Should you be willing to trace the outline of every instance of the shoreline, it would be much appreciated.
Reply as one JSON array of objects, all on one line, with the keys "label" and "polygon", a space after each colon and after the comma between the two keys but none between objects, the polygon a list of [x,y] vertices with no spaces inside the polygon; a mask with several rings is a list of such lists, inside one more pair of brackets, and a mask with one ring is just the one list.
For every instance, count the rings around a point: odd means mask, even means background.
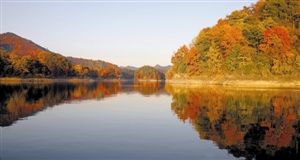
[{"label": "shoreline", "polygon": [[124,82],[131,81],[133,80],[127,79],[101,79],[83,78],[28,78],[10,77],[0,77],[0,84],[6,84],[23,83],[83,83],[88,82],[86,83],[95,82]]},{"label": "shoreline", "polygon": [[175,80],[169,79],[171,80],[166,80],[166,83],[175,86],[188,86],[192,87],[203,86],[224,86],[231,87],[250,88],[293,88],[300,89],[300,80],[283,81],[269,80],[198,80],[194,79],[186,80],[178,80],[180,79]]},{"label": "shoreline", "polygon": [[[164,80],[155,81],[151,80],[139,80],[135,82],[147,83],[147,82],[151,83],[155,82],[168,84],[174,86],[196,87],[213,86],[233,87],[248,88],[293,88],[300,89],[300,80],[283,81],[277,80],[213,80],[183,79],[168,79]],[[134,79],[102,79],[80,78],[29,78],[7,77],[0,77],[0,84],[4,84],[25,83],[79,83],[102,82],[134,82]]]},{"label": "shoreline", "polygon": [[162,83],[160,82],[165,82],[165,80],[159,79],[161,80],[151,79],[138,79],[136,80],[132,79],[136,82],[143,82],[141,83],[145,82],[148,83],[146,82],[151,82],[151,83],[155,82]]}]

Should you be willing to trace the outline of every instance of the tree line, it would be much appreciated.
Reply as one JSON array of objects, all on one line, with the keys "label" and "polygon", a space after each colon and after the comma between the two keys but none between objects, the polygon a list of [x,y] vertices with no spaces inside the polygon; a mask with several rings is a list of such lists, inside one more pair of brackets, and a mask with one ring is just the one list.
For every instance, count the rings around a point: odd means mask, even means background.
[{"label": "tree line", "polygon": [[120,69],[116,65],[106,62],[98,60],[90,60],[86,59],[69,57],[65,57],[59,54],[50,51],[36,44],[31,41],[21,37],[12,33],[4,33],[0,35],[0,77],[20,77],[24,78],[31,77],[38,77],[55,78],[62,77],[99,78],[121,78]]},{"label": "tree line", "polygon": [[265,79],[300,78],[300,1],[288,0],[261,0],[250,7],[245,7],[241,10],[235,11],[222,20],[221,18],[215,26],[206,28],[202,30],[189,46],[184,45],[175,52],[171,60],[173,65],[166,74],[167,78],[182,78],[186,77],[201,78],[221,78],[234,79],[238,78],[245,79]]}]

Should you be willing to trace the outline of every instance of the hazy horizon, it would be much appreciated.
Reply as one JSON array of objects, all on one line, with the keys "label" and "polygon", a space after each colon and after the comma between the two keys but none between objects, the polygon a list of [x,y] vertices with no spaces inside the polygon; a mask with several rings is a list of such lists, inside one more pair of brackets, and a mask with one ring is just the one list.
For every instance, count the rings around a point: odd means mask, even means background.
[{"label": "hazy horizon", "polygon": [[202,28],[213,26],[219,19],[224,17],[233,11],[248,6],[257,1],[190,1],[186,2],[180,1],[141,1],[137,2],[131,1],[90,1],[86,2],[80,1],[56,1],[52,2],[48,1],[1,1],[1,33],[11,32],[30,40],[54,52],[67,56],[106,61],[122,66],[131,66],[154,65],[158,64],[163,65],[170,65],[170,60],[173,53],[183,44],[189,44]]}]

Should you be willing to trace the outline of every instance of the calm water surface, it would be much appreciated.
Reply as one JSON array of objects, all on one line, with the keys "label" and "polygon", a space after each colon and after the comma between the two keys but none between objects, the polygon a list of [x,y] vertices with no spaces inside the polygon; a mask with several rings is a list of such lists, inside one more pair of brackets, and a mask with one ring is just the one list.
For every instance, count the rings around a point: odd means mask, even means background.
[{"label": "calm water surface", "polygon": [[59,159],[170,159],[207,159],[211,160],[238,159],[300,159],[300,90],[290,89],[255,90],[218,87],[212,87],[192,88],[184,86],[174,86],[157,83],[143,83],[137,84],[113,82],[100,83],[65,83],[43,84],[22,84],[0,85],[0,127],[1,131],[0,160],[11,160],[18,159],[22,160]]}]

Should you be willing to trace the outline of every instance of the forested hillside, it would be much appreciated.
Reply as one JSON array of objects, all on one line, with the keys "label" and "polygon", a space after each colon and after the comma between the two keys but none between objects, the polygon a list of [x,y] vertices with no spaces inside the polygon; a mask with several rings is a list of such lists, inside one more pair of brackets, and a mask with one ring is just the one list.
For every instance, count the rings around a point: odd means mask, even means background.
[{"label": "forested hillside", "polygon": [[119,68],[115,65],[110,63],[98,60],[98,61],[82,59],[77,58],[69,57],[68,58],[56,53],[54,53],[38,45],[31,41],[12,33],[4,33],[0,35],[0,77],[21,77],[25,78],[30,77],[41,77],[54,78],[75,77],[106,78],[120,78],[120,72]]},{"label": "forested hillside", "polygon": [[36,44],[31,41],[18,36],[12,33],[5,33],[0,35],[0,76],[8,76],[29,77],[36,76],[41,77],[64,76],[72,76],[72,66],[65,57],[59,54],[54,53]]},{"label": "forested hillside", "polygon": [[120,71],[118,67],[118,66],[115,65],[110,63],[99,60],[90,60],[81,58],[67,57],[67,58],[71,63],[73,66],[74,71],[76,75],[86,77],[97,77],[116,78],[120,78]]},{"label": "forested hillside", "polygon": [[186,78],[205,79],[291,79],[300,79],[300,1],[290,0],[261,0],[249,7],[245,7],[241,10],[235,11],[223,19],[220,19],[215,26],[203,29],[188,47],[185,45],[179,48],[173,56],[171,61],[173,65],[168,71],[166,75],[168,79],[182,79]]},{"label": "forested hillside", "polygon": [[149,66],[143,66],[139,68],[135,71],[134,75],[134,79],[135,81],[144,80],[164,80],[164,74],[160,72],[160,71],[153,67]]}]

